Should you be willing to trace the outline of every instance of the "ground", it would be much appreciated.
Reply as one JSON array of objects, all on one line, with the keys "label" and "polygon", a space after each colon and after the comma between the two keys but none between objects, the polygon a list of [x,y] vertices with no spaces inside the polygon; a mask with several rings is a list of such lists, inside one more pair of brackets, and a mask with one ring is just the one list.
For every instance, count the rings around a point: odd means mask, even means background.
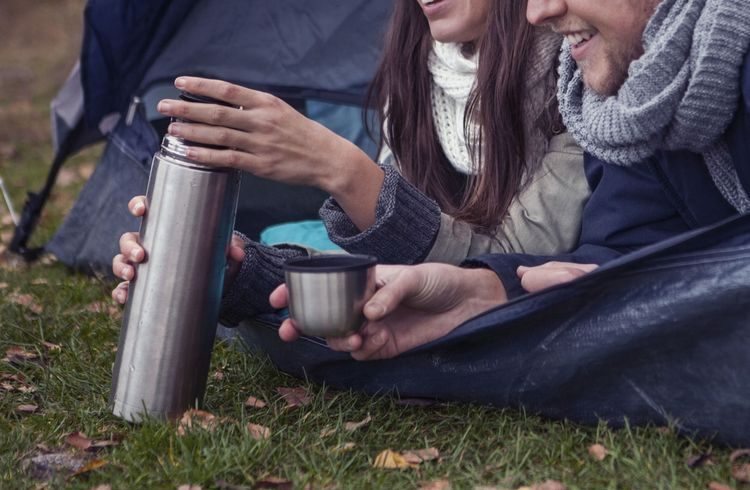
[{"label": "ground", "polygon": [[[0,262],[0,358],[0,443],[0,488],[180,488],[312,488],[510,488],[523,487],[585,489],[648,489],[705,488],[713,481],[740,488],[729,460],[731,448],[714,447],[710,442],[681,437],[668,427],[610,429],[606,425],[583,427],[564,421],[549,421],[517,410],[444,403],[425,405],[389,397],[372,398],[308,384],[279,373],[263,356],[248,356],[225,344],[216,345],[204,412],[188,414],[182,422],[130,425],[110,415],[107,403],[122,311],[109,300],[112,280],[75,274],[49,257],[27,268],[4,253]],[[0,15],[0,174],[8,184],[16,210],[21,208],[27,190],[41,188],[52,156],[48,103],[74,64],[80,44],[83,0],[1,0]],[[41,244],[52,235],[93,169],[102,145],[85,151],[67,163],[33,241]],[[4,251],[12,232],[12,223],[4,205],[0,204],[0,251]]]}]

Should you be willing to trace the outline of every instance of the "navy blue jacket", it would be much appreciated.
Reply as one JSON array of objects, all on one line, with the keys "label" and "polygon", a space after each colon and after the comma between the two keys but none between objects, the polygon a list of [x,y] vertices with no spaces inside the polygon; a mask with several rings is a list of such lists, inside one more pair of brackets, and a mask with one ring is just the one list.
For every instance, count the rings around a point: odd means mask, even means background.
[{"label": "navy blue jacket", "polygon": [[[627,167],[609,164],[586,154],[584,165],[592,194],[584,209],[579,247],[573,253],[555,256],[535,256],[520,254],[493,254],[480,256],[467,264],[491,267],[500,277],[511,299],[524,293],[515,272],[519,265],[538,265],[551,260],[601,264],[624,254],[684,232],[715,223],[736,213],[735,209],[725,201],[713,183],[701,155],[685,151],[661,151],[645,162]],[[742,67],[741,96],[737,113],[725,136],[743,186],[750,193],[750,50]]]}]

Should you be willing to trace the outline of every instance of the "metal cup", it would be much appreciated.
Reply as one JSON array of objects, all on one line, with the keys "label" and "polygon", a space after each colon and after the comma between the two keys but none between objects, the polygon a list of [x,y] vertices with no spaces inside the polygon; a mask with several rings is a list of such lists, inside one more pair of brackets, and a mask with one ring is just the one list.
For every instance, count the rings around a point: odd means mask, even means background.
[{"label": "metal cup", "polygon": [[363,307],[366,302],[375,292],[375,280],[374,267],[378,261],[374,256],[335,254],[289,259],[284,266],[286,283],[289,293],[289,313],[297,328],[305,335],[327,337],[340,337],[357,331],[364,322]]}]

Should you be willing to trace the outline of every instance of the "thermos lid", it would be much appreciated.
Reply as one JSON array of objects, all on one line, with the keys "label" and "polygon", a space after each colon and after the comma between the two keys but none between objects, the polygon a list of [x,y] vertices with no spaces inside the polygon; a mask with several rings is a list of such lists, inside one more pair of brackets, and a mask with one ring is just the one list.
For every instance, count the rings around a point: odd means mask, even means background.
[{"label": "thermos lid", "polygon": [[189,102],[200,103],[213,104],[236,108],[238,107],[230,103],[213,98],[205,96],[182,91],[179,96],[182,100]]}]

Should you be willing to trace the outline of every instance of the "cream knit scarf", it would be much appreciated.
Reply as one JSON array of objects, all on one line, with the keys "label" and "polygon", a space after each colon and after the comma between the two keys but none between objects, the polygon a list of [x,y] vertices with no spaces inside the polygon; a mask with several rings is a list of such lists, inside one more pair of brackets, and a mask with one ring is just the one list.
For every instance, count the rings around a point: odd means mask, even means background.
[{"label": "cream knit scarf", "polygon": [[[441,146],[446,156],[455,169],[463,173],[477,173],[476,160],[471,157],[469,145],[466,139],[466,129],[464,123],[464,117],[467,103],[476,82],[478,57],[476,53],[468,59],[462,52],[460,44],[434,41],[432,50],[428,59],[428,68],[432,76],[432,104],[434,124]],[[469,134],[471,138],[478,138],[479,127],[470,122]]]}]

